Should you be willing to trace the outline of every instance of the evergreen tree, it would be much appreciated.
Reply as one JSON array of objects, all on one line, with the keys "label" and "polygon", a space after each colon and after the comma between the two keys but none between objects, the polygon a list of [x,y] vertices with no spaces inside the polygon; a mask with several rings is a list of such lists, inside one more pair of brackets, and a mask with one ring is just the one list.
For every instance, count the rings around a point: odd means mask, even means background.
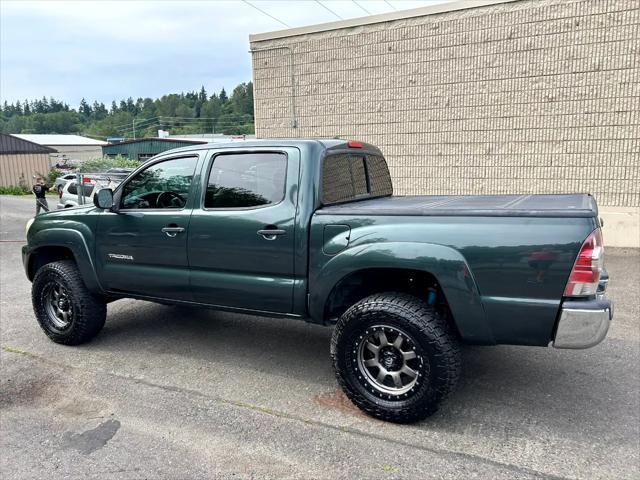
[{"label": "evergreen tree", "polygon": [[90,118],[92,113],[91,108],[84,98],[82,98],[81,102],[80,102],[78,111],[85,119],[89,119]]},{"label": "evergreen tree", "polygon": [[158,128],[167,129],[175,134],[204,133],[248,134],[254,132],[253,117],[253,84],[250,82],[237,85],[229,96],[223,87],[219,94],[213,93],[210,97],[203,85],[199,90],[166,95],[158,99],[142,98],[111,101],[109,110],[104,103],[94,101],[90,104],[84,97],[80,102],[77,109],[73,109],[66,103],[51,97],[43,97],[37,100],[11,103],[4,101],[0,110],[0,132],[9,133],[79,133],[100,137],[113,136],[131,136],[134,117],[140,123],[136,127],[136,136],[156,136]]}]

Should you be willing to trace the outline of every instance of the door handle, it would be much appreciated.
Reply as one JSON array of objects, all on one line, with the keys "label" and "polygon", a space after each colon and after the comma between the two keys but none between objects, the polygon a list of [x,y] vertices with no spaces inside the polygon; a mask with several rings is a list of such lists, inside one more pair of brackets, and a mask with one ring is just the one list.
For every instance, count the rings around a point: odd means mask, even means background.
[{"label": "door handle", "polygon": [[169,237],[176,237],[177,234],[185,231],[185,228],[176,226],[168,226],[162,228],[161,231],[167,235]]},{"label": "door handle", "polygon": [[265,240],[274,240],[278,237],[276,236],[285,235],[287,231],[280,229],[262,229],[257,231],[257,234],[262,236]]}]

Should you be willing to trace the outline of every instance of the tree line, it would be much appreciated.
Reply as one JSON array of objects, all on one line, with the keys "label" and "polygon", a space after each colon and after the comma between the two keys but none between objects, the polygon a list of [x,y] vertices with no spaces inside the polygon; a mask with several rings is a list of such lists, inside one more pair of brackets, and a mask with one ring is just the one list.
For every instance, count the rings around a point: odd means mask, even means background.
[{"label": "tree line", "polygon": [[173,134],[208,133],[221,133],[229,135],[254,134],[253,84],[249,82],[237,85],[229,96],[223,87],[220,92],[209,94],[203,86],[199,91],[165,95],[158,99],[142,98],[113,101],[109,107],[100,102],[89,103],[83,98],[76,110],[66,103],[52,98],[20,101],[10,104],[5,101],[0,107],[0,133],[68,134],[73,133],[99,138],[115,137],[136,138],[157,136],[157,129],[166,130]]}]

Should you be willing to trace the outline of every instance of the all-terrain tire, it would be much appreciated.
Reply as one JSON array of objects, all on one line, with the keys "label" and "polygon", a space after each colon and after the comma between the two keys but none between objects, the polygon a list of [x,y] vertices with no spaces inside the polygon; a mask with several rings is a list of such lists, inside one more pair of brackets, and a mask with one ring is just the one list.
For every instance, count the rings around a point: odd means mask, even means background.
[{"label": "all-terrain tire", "polygon": [[[337,322],[331,341],[331,355],[337,380],[348,397],[364,412],[382,420],[400,423],[409,423],[423,419],[435,413],[439,406],[455,388],[461,369],[461,355],[457,335],[445,316],[416,297],[405,293],[386,292],[370,296],[361,300],[348,309]],[[393,342],[398,342],[401,346],[394,351]],[[405,368],[411,375],[404,375]],[[368,366],[376,363],[380,366]]]},{"label": "all-terrain tire", "polygon": [[89,341],[98,334],[103,327],[106,319],[106,303],[104,299],[90,292],[85,285],[74,261],[70,260],[65,260],[46,264],[38,270],[32,283],[32,301],[35,314],[39,324],[49,338],[54,342],[67,345],[76,345]]}]

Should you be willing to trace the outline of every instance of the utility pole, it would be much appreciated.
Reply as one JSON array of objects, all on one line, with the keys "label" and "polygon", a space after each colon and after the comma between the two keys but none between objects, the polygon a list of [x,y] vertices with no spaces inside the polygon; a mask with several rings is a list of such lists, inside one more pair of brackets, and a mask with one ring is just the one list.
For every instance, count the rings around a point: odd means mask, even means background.
[{"label": "utility pole", "polygon": [[136,139],[136,135],[135,126],[136,119],[134,116],[132,124],[133,130],[133,137],[134,141]]}]

